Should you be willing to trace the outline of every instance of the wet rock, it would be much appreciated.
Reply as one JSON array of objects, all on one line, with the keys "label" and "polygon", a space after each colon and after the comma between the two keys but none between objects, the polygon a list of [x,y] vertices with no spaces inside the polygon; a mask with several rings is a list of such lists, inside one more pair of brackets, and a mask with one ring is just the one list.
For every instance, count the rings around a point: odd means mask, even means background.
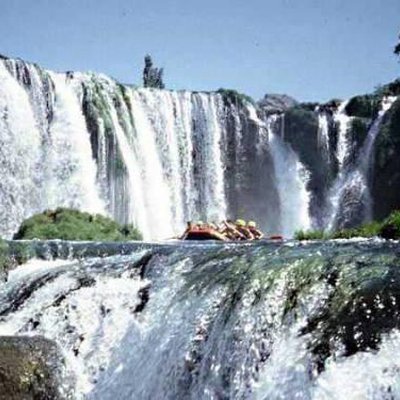
[{"label": "wet rock", "polygon": [[63,393],[60,389],[61,375],[61,359],[56,346],[52,341],[39,337],[0,337],[0,400],[58,400],[70,398],[67,394]]}]

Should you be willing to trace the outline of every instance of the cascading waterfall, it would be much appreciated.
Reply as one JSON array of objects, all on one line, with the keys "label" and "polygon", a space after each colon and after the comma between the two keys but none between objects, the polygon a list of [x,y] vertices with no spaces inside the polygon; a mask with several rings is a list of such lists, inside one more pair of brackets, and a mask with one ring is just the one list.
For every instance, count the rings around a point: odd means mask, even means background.
[{"label": "cascading waterfall", "polygon": [[320,112],[318,108],[317,108],[316,112],[318,113],[318,146],[321,150],[325,156],[328,162],[330,161],[330,156],[329,133],[329,125],[328,118],[325,112]]},{"label": "cascading waterfall", "polygon": [[276,133],[280,126],[277,122],[281,122],[282,116],[274,114],[268,117],[267,122],[267,127],[268,139],[271,150],[272,157],[274,161],[275,175],[280,201],[281,210],[282,232],[285,237],[292,237],[295,231],[301,229],[308,230],[311,226],[309,211],[310,195],[307,189],[308,173],[304,166],[302,165],[294,151],[282,139],[280,135]]},{"label": "cascading waterfall", "polygon": [[[92,158],[89,137],[76,95],[64,82],[66,76],[53,74],[46,77],[54,86],[54,93],[52,106],[52,122],[48,124],[45,101],[34,100],[40,98],[43,89],[39,83],[38,71],[32,66],[24,71],[25,75],[20,75],[21,63],[0,62],[0,88],[3,92],[0,107],[0,136],[1,144],[2,186],[0,201],[2,212],[2,234],[8,236],[12,234],[24,218],[44,209],[60,206],[74,207],[93,212],[103,212],[104,208],[98,194],[96,184],[96,166]],[[29,92],[23,89],[17,79],[25,79],[29,76]]]},{"label": "cascading waterfall", "polygon": [[[2,235],[11,236],[23,219],[42,210],[59,206],[74,207],[93,212],[108,213],[121,223],[135,223],[146,239],[165,239],[181,232],[188,220],[202,219],[212,221],[238,217],[244,206],[250,209],[260,203],[258,210],[248,216],[274,226],[263,213],[263,203],[269,203],[270,189],[264,191],[257,186],[265,184],[252,172],[253,164],[263,169],[262,174],[271,174],[270,165],[264,162],[265,157],[269,157],[269,150],[259,154],[253,152],[252,134],[256,140],[266,125],[257,116],[254,105],[232,103],[220,94],[161,91],[149,89],[137,89],[119,84],[104,75],[74,73],[58,74],[42,70],[36,66],[19,60],[1,60],[3,79],[2,90],[7,91],[2,109],[3,121],[11,120],[15,127],[2,127],[2,140],[9,135],[15,140],[21,138],[21,131],[30,132],[28,140],[13,144],[3,156],[5,163],[9,163],[10,154],[21,154],[15,161],[18,166],[8,167],[8,172],[30,163],[28,168],[5,178],[3,182],[5,194],[2,198],[9,222],[2,224]],[[234,181],[230,198],[243,194],[241,201],[252,204],[238,204],[234,207],[228,202],[227,179]],[[11,181],[18,175],[16,182],[24,182],[24,193]],[[227,165],[234,165],[236,170],[233,175],[228,172]],[[22,120],[30,127],[19,127],[17,120]],[[30,148],[30,155],[24,158],[22,153]],[[25,117],[17,116],[18,108],[24,112]],[[27,147],[19,152],[18,146]]]},{"label": "cascading waterfall", "polygon": [[[349,223],[353,225],[362,223],[372,219],[372,201],[369,186],[369,171],[373,146],[380,129],[382,121],[386,113],[391,107],[397,98],[393,96],[383,98],[378,115],[371,125],[364,143],[360,151],[355,164],[340,172],[331,189],[329,217],[327,228],[332,229],[339,227],[344,227]],[[345,119],[344,123],[346,127],[348,122]],[[346,159],[343,155],[342,162]]]},{"label": "cascading waterfall", "polygon": [[[389,99],[370,129],[369,135],[361,151],[362,167],[351,170],[348,166],[354,147],[349,134],[351,118],[346,113],[347,102],[343,102],[331,118],[329,106],[320,107],[313,113],[318,119],[317,145],[318,157],[295,153],[292,149],[295,138],[292,131],[287,137],[284,111],[275,124],[273,115],[263,116],[260,108],[250,102],[233,99],[226,94],[142,89],[120,84],[102,74],[76,73],[56,74],[20,60],[0,59],[0,128],[2,181],[0,185],[1,235],[10,238],[25,217],[44,210],[62,206],[108,214],[121,223],[135,223],[146,239],[166,239],[180,234],[188,220],[218,221],[227,218],[255,219],[267,233],[281,233],[289,237],[297,230],[311,228],[311,220],[327,219],[330,229],[334,226],[345,198],[347,205],[361,196],[363,205],[370,203],[366,170],[371,167],[371,151],[385,111],[395,99]],[[325,188],[316,195],[317,187],[335,175],[336,179],[329,194],[328,217],[315,215],[315,208],[324,207]],[[325,163],[321,167],[322,173],[318,175],[315,160]],[[336,125],[337,140],[331,135]]]},{"label": "cascading waterfall", "polygon": [[338,129],[338,137],[337,144],[336,157],[338,162],[339,174],[341,174],[347,158],[349,150],[348,130],[351,122],[351,117],[347,116],[345,111],[348,101],[343,101],[339,106],[337,110],[334,115],[334,121],[336,122]]}]

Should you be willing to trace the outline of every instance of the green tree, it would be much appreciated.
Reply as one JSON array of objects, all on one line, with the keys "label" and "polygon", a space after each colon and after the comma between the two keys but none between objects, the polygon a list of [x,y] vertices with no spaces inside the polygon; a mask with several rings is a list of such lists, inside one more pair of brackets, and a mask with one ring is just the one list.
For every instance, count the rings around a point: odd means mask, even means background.
[{"label": "green tree", "polygon": [[143,72],[143,83],[144,87],[164,89],[165,87],[163,80],[163,68],[158,68],[154,67],[152,59],[150,55],[146,55],[144,60],[145,62],[145,66]]},{"label": "green tree", "polygon": [[398,42],[395,47],[394,50],[394,54],[395,54],[400,57],[400,35],[399,33]]}]

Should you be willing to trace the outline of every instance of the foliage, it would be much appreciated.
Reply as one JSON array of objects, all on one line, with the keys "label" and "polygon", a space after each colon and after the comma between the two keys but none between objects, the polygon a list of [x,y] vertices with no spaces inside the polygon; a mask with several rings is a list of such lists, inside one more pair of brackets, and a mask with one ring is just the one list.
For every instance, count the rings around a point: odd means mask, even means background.
[{"label": "foliage", "polygon": [[387,239],[400,239],[400,211],[394,211],[385,219],[380,228],[380,236]]},{"label": "foliage", "polygon": [[225,102],[236,104],[237,104],[241,106],[245,105],[246,103],[255,104],[255,101],[249,96],[232,89],[227,89],[221,88],[217,90],[217,93],[221,94]]},{"label": "foliage", "polygon": [[0,238],[0,274],[1,276],[2,272],[7,270],[10,268],[9,249],[7,242]]},{"label": "foliage", "polygon": [[378,85],[375,90],[375,95],[380,96],[378,97],[389,96],[396,96],[400,95],[400,80],[399,78],[387,84],[383,85]]},{"label": "foliage", "polygon": [[345,110],[347,115],[356,117],[365,118],[371,118],[369,119],[375,118],[378,113],[380,107],[381,97],[375,94],[369,94],[367,95],[362,95],[351,98],[347,105]]},{"label": "foliage", "polygon": [[127,225],[123,226],[109,218],[98,214],[94,215],[76,210],[64,208],[59,208],[54,211],[49,210],[33,216],[22,223],[18,231],[14,236],[14,239],[41,239],[45,240],[50,239],[75,240],[114,241],[139,240],[142,238],[140,233],[136,228],[131,225]]},{"label": "foliage", "polygon": [[145,66],[143,72],[143,83],[144,87],[153,88],[164,89],[165,85],[163,81],[163,68],[158,68],[154,67],[152,59],[150,55],[146,55],[144,61],[145,59]]},{"label": "foliage", "polygon": [[394,50],[394,54],[397,54],[395,55],[400,56],[400,35],[399,33],[398,42],[395,47]]},{"label": "foliage", "polygon": [[310,240],[347,239],[359,237],[369,238],[378,236],[387,239],[400,239],[400,210],[395,210],[387,218],[380,222],[378,221],[374,221],[367,223],[355,228],[338,230],[333,232],[326,232],[319,230],[310,230],[306,231],[300,230],[295,233],[295,240]]}]

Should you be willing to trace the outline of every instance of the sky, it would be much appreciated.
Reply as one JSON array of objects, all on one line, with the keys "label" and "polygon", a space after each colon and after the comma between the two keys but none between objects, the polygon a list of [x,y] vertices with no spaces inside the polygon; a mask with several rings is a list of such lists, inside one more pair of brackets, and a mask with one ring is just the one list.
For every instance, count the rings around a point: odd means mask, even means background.
[{"label": "sky", "polygon": [[266,93],[285,93],[301,101],[326,101],[332,98],[347,98],[353,95],[371,92],[377,85],[386,83],[400,76],[400,64],[392,52],[400,30],[400,0],[81,0],[0,0],[0,54],[35,62],[48,69],[59,71],[73,70],[103,72],[124,83],[141,84],[144,54],[151,54],[156,65],[163,68],[166,87],[172,89],[215,90],[221,87],[238,90],[259,100]]}]

